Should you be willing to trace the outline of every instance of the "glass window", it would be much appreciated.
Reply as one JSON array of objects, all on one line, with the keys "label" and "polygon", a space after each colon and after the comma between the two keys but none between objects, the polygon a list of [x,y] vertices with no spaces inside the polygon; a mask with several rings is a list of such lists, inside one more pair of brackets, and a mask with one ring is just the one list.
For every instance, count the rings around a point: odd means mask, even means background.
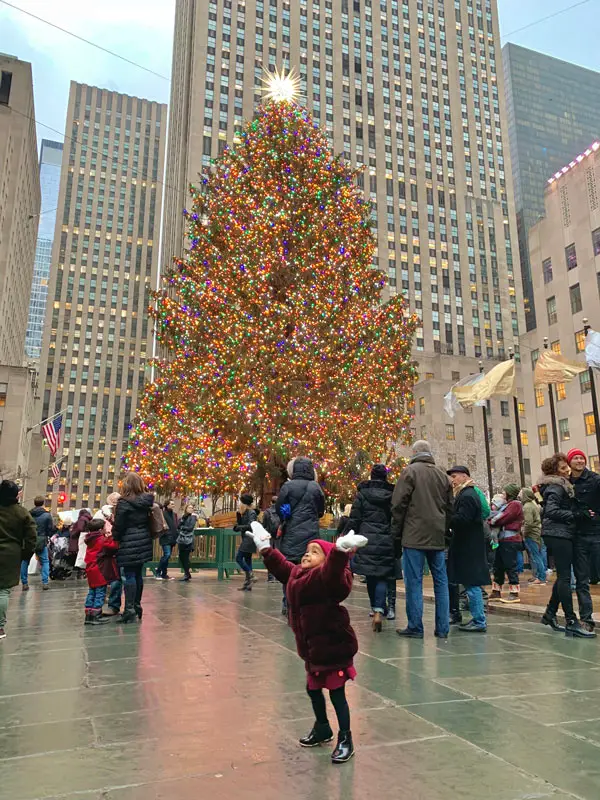
[{"label": "glass window", "polygon": [[592,412],[584,414],[584,423],[587,436],[594,436],[596,432],[596,429],[594,415]]},{"label": "glass window", "polygon": [[535,367],[539,358],[539,349],[535,349],[531,351],[531,363],[532,369],[535,369]]},{"label": "glass window", "polygon": [[542,387],[535,387],[535,400],[537,408],[545,406],[545,396],[544,391]]},{"label": "glass window", "polygon": [[522,446],[528,446],[529,444],[528,434],[526,430],[521,430],[521,442]]},{"label": "glass window", "polygon": [[505,417],[509,417],[509,405],[508,401],[500,401],[501,411],[501,415]]},{"label": "glass window", "polygon": [[592,237],[594,257],[600,255],[600,227],[592,231]]},{"label": "glass window", "polygon": [[586,371],[579,374],[580,390],[582,394],[587,393],[591,391],[591,381],[590,377],[589,370]]},{"label": "glass window", "polygon": [[422,416],[425,412],[425,398],[420,396],[419,401],[419,412]]},{"label": "glass window", "polygon": [[557,320],[557,314],[556,297],[552,296],[546,300],[547,311],[548,325],[556,324]]},{"label": "glass window", "polygon": [[465,426],[465,435],[466,441],[473,442],[474,440],[474,427],[472,426]]},{"label": "glass window", "polygon": [[568,270],[574,269],[577,265],[577,260],[575,244],[573,243],[565,247],[565,251],[566,265]]},{"label": "glass window", "polygon": [[453,424],[446,424],[445,429],[446,427],[446,439],[449,441],[454,441],[455,439],[455,429]]},{"label": "glass window", "polygon": [[546,424],[538,425],[538,438],[540,446],[544,446],[548,445],[548,430]]},{"label": "glass window", "polygon": [[561,354],[561,349],[560,340],[556,340],[551,343],[551,351],[557,354]]},{"label": "glass window", "polygon": [[584,352],[585,346],[586,335],[584,330],[580,330],[575,333],[575,345],[577,353]]},{"label": "glass window", "polygon": [[559,420],[559,435],[560,441],[570,441],[569,418]]},{"label": "glass window", "polygon": [[580,312],[582,309],[582,302],[581,297],[580,284],[578,283],[570,287],[569,291],[570,295],[571,311],[574,314]]},{"label": "glass window", "polygon": [[420,438],[424,440],[428,439],[427,438],[427,427],[425,426],[421,426],[420,434]]},{"label": "glass window", "polygon": [[565,400],[567,395],[566,390],[566,385],[563,381],[559,383],[556,383],[556,395],[558,401]]},{"label": "glass window", "polygon": [[521,416],[525,414],[525,406],[524,402],[518,402],[518,410],[519,416]]},{"label": "glass window", "polygon": [[552,262],[549,257],[542,262],[543,275],[544,283],[546,284],[552,281],[553,277]]},{"label": "glass window", "polygon": [[595,472],[600,472],[600,456],[596,455],[592,455],[589,459],[589,469]]},{"label": "glass window", "polygon": [[509,429],[503,429],[503,444],[508,445],[512,444],[512,439],[511,430]]}]

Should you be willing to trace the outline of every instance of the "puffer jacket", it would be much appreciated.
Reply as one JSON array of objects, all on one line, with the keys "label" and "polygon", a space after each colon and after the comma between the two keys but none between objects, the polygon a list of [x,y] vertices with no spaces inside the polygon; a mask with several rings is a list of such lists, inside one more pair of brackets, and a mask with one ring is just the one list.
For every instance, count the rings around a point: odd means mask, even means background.
[{"label": "puffer jacket", "polygon": [[184,514],[180,519],[178,523],[178,533],[176,541],[179,551],[191,551],[194,546],[195,536],[194,532],[197,526],[198,517],[194,514]]},{"label": "puffer jacket", "polygon": [[119,543],[119,549],[117,555],[117,563],[120,568],[136,567],[152,560],[153,552],[153,544],[150,527],[150,514],[154,501],[154,494],[144,493],[139,495],[130,497],[121,497],[117,504],[114,519],[112,532],[114,540]]},{"label": "puffer jacket", "polygon": [[253,508],[247,508],[243,513],[237,512],[237,522],[233,529],[235,531],[241,533],[241,540],[239,548],[239,552],[246,554],[252,554],[256,552],[256,547],[252,538],[249,534],[251,531],[251,523],[257,520],[257,511]]},{"label": "puffer jacket", "polygon": [[575,498],[574,489],[569,480],[560,476],[542,476],[538,483],[540,493],[543,499],[542,510],[542,536],[569,539],[573,539],[576,531],[576,518],[577,502]]},{"label": "puffer jacket", "polygon": [[354,572],[367,577],[385,579],[393,577],[395,568],[395,555],[394,540],[391,534],[391,503],[394,486],[382,480],[370,480],[359,484],[357,496],[352,506],[351,512],[345,527],[345,533],[351,530],[368,538],[368,544],[357,552],[354,561]]},{"label": "puffer jacket", "polygon": [[[325,502],[324,495],[319,485],[314,479],[315,474],[313,465],[309,458],[297,457],[293,465],[292,478],[280,488],[276,505],[276,511],[283,523],[283,535],[281,539],[281,551],[286,558],[295,563],[299,563],[309,541],[320,536],[319,519],[323,516],[325,509]],[[287,517],[282,511],[283,506],[288,506],[291,514]]]}]

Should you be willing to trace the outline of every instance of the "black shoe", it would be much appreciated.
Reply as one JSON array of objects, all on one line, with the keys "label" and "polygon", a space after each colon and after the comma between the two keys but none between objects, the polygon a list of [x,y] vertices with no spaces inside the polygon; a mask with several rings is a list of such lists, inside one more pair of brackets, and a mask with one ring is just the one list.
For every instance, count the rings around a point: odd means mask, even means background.
[{"label": "black shoe", "polygon": [[444,634],[440,634],[438,631],[434,631],[434,636],[435,638],[439,638],[445,640],[447,640],[449,635],[448,633]]},{"label": "black shoe", "polygon": [[407,638],[422,639],[424,638],[424,634],[418,631],[407,627],[407,628],[401,630],[397,630],[396,632],[398,636]]},{"label": "black shoe", "polygon": [[289,616],[288,615],[288,610],[287,603],[284,601],[282,604],[281,611],[281,615],[285,617]]},{"label": "black shoe", "polygon": [[330,742],[333,738],[333,732],[328,722],[324,724],[315,723],[310,733],[299,740],[300,745],[307,748],[317,746],[321,744]]},{"label": "black shoe", "polygon": [[136,605],[135,608],[135,613],[139,620],[141,620],[143,615],[143,609],[141,605]]},{"label": "black shoe", "polygon": [[340,731],[338,737],[337,745],[332,754],[331,759],[333,763],[344,763],[350,760],[354,754],[354,750],[351,732],[349,731]]},{"label": "black shoe", "polygon": [[191,581],[191,575],[187,575],[182,578],[179,579],[181,583],[182,582],[187,582]]},{"label": "black shoe", "polygon": [[120,618],[116,620],[117,624],[126,624],[134,622],[137,622],[137,616],[135,610],[129,610],[122,613]]},{"label": "black shoe", "polygon": [[550,615],[545,612],[541,619],[541,624],[551,627],[551,629],[557,632],[565,632],[565,627],[559,624],[555,615]]},{"label": "black shoe", "polygon": [[459,625],[458,630],[465,632],[483,633],[487,632],[487,625],[479,625],[472,619],[467,622],[467,623]]},{"label": "black shoe", "polygon": [[596,638],[597,634],[593,631],[588,630],[577,620],[570,622],[568,622],[565,630],[565,634],[567,637],[590,638]]},{"label": "black shoe", "polygon": [[99,615],[87,615],[85,622],[86,625],[102,625],[107,623],[110,621],[106,618],[104,618]]},{"label": "black shoe", "polygon": [[453,625],[458,625],[462,624],[463,618],[462,619],[462,614],[459,612],[453,612],[450,616],[450,624]]}]

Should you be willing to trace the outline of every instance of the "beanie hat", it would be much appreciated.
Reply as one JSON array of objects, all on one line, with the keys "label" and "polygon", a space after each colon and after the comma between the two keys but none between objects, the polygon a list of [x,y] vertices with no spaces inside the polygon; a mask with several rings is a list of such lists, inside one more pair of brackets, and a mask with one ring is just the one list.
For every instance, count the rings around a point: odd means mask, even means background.
[{"label": "beanie hat", "polygon": [[506,495],[508,501],[515,500],[518,496],[520,491],[520,487],[516,484],[512,483],[507,485],[503,488]]},{"label": "beanie hat", "polygon": [[239,498],[241,502],[242,503],[247,506],[251,506],[253,504],[254,500],[252,495],[248,493],[242,493]]},{"label": "beanie hat", "polygon": [[121,496],[118,492],[114,492],[109,495],[108,494],[107,501],[108,505],[112,506],[116,506],[116,505],[119,500]]},{"label": "beanie hat", "polygon": [[491,504],[498,508],[505,505],[505,499],[503,495],[501,494],[497,494],[492,497]]},{"label": "beanie hat", "polygon": [[568,451],[567,456],[567,462],[570,466],[572,459],[576,456],[580,456],[584,458],[587,465],[587,456],[582,450],[574,448]]},{"label": "beanie hat", "polygon": [[18,503],[19,487],[14,481],[8,480],[3,480],[0,484],[0,506],[6,507]]},{"label": "beanie hat", "polygon": [[319,539],[313,539],[309,543],[314,543],[318,545],[323,551],[326,557],[332,551],[335,547],[334,543]]},{"label": "beanie hat", "polygon": [[387,481],[387,470],[384,464],[376,464],[372,467],[370,476],[372,480],[378,480]]}]

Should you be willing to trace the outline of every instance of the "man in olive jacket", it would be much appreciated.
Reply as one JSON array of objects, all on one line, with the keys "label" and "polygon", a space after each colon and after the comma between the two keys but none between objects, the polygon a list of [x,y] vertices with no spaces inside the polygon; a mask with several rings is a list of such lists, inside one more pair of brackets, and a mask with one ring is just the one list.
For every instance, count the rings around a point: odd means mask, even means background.
[{"label": "man in olive jacket", "polygon": [[423,598],[422,585],[424,565],[426,559],[433,578],[435,599],[435,636],[446,639],[449,631],[449,604],[448,583],[445,560],[446,536],[448,532],[453,505],[453,494],[450,482],[445,472],[436,465],[428,442],[421,440],[412,444],[413,457],[396,484],[392,499],[392,534],[395,538],[397,549],[402,548],[408,624],[406,629],[397,631],[398,635],[411,638],[423,638]]},{"label": "man in olive jacket", "polygon": [[18,503],[19,488],[15,482],[5,480],[0,483],[0,639],[6,638],[5,628],[10,589],[19,583],[21,560],[30,560],[36,547],[37,527],[30,513]]}]

